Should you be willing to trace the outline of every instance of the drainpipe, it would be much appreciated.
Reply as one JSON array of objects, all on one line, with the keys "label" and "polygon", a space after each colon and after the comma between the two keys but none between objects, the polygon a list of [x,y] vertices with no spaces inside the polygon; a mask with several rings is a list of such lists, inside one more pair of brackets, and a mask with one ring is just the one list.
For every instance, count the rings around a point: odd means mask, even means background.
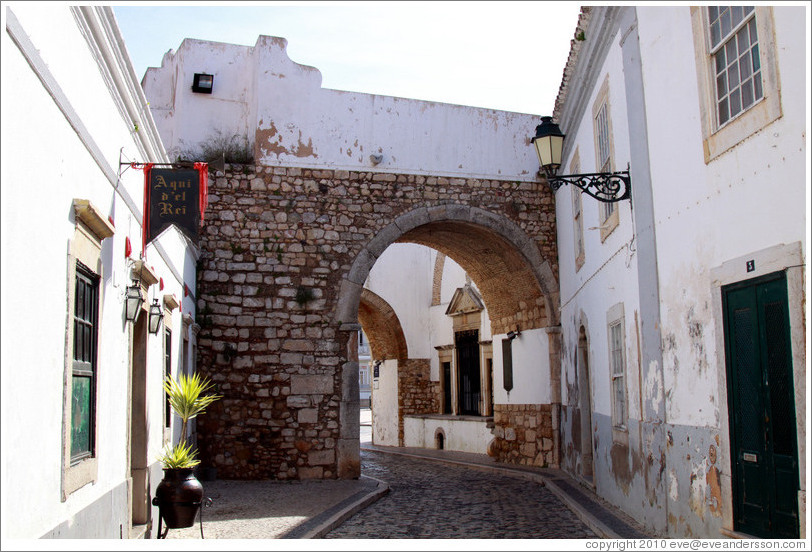
[{"label": "drainpipe", "polygon": [[662,342],[661,338],[659,284],[651,171],[648,143],[646,107],[636,7],[622,7],[619,20],[626,93],[628,132],[630,139],[631,171],[633,175],[632,200],[632,213],[636,230],[638,279],[639,283],[640,327],[642,340],[641,363],[640,369],[643,374],[643,382],[653,381],[660,387],[644,399],[641,414],[641,440],[640,445],[645,469],[651,470],[647,479],[652,488],[645,490],[651,495],[662,498],[662,513],[650,521],[661,531],[668,531],[668,500],[664,478],[666,457],[665,420],[665,396],[662,389],[663,383]]}]

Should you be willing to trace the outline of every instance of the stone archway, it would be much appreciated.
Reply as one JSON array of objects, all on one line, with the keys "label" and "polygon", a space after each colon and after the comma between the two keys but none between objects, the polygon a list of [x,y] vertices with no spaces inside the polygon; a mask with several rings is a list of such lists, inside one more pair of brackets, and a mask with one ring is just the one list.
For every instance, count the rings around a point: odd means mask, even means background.
[{"label": "stone archway", "polygon": [[[357,255],[346,278],[342,281],[337,303],[336,314],[339,325],[349,331],[357,330],[362,308],[363,284],[377,259],[390,244],[397,243],[415,243],[432,248],[456,261],[475,281],[490,312],[493,334],[558,326],[558,285],[550,264],[541,255],[537,243],[516,224],[506,218],[472,206],[448,204],[434,207],[416,209],[402,215],[381,230]],[[354,436],[343,428],[354,430],[353,388],[351,384],[342,389],[342,412],[349,417],[341,421],[343,448],[339,450],[339,465],[360,465],[360,450],[349,443]],[[560,403],[559,375],[560,333],[550,334],[550,378],[554,403]],[[555,444],[551,455],[557,465],[559,441],[557,411],[541,415],[549,418]],[[358,365],[350,359],[344,368],[354,374]]]},{"label": "stone archway", "polygon": [[[360,476],[359,405],[350,398],[358,386],[357,336],[363,284],[375,260],[392,242],[407,241],[428,245],[448,255],[482,282],[483,298],[496,306],[493,330],[541,328],[550,335],[558,322],[557,258],[554,203],[549,188],[536,182],[271,166],[228,166],[224,172],[210,173],[209,206],[200,236],[201,255],[198,264],[197,319],[201,326],[198,349],[198,371],[212,379],[223,396],[197,421],[202,465],[216,467],[223,478],[254,479],[352,478]],[[554,353],[550,343],[550,366],[558,366]]]},{"label": "stone archway", "polygon": [[398,242],[410,242],[425,245],[441,252],[452,258],[470,274],[482,292],[487,305],[499,305],[491,311],[493,324],[497,330],[523,322],[529,327],[558,326],[558,284],[551,265],[541,254],[537,243],[516,224],[508,219],[476,207],[458,204],[446,204],[432,207],[422,207],[403,214],[381,230],[356,256],[348,274],[341,282],[336,310],[336,321],[340,324],[353,324],[357,322],[362,286],[376,260],[390,244]]}]

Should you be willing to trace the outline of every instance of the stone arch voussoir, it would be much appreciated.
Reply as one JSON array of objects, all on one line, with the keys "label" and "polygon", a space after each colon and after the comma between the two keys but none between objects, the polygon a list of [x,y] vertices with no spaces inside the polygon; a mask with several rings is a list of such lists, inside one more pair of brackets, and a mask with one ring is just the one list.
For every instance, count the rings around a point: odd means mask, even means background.
[{"label": "stone arch voussoir", "polygon": [[[545,312],[547,326],[555,326],[559,324],[558,304],[559,300],[558,284],[550,261],[544,258],[534,237],[526,233],[518,224],[503,216],[477,207],[455,203],[447,203],[428,207],[418,207],[401,215],[380,230],[361,250],[355,258],[347,275],[341,282],[335,315],[337,324],[356,324],[358,320],[358,309],[363,291],[363,284],[377,259],[389,245],[398,242],[422,243],[440,250],[465,267],[467,261],[454,256],[454,244],[447,238],[444,249],[431,241],[431,236],[440,235],[446,230],[449,236],[478,232],[483,238],[493,240],[494,248],[503,250],[493,252],[494,258],[510,254],[509,262],[501,274],[495,275],[504,281],[491,283],[494,288],[501,286],[505,290],[494,303],[510,302],[509,293],[511,274],[504,273],[507,269],[520,267],[522,272],[527,271],[526,284],[536,286]],[[524,308],[529,308],[520,301],[516,300]]]}]

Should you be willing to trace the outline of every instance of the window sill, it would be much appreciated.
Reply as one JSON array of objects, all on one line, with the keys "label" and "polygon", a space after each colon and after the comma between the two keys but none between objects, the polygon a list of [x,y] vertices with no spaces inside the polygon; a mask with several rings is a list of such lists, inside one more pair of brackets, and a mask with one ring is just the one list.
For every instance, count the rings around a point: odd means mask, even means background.
[{"label": "window sill", "polygon": [[576,273],[579,272],[585,263],[585,255],[583,252],[577,256],[575,260],[575,269]]},{"label": "window sill", "polygon": [[612,429],[612,433],[613,443],[620,444],[628,447],[629,441],[628,429],[625,427],[620,427],[614,426]]},{"label": "window sill", "polygon": [[85,199],[73,198],[75,216],[90,229],[99,241],[114,235],[115,229],[111,223],[104,217],[99,209],[92,204],[89,200]]},{"label": "window sill", "polygon": [[601,234],[601,243],[605,242],[608,237],[615,229],[619,224],[619,212],[617,207],[612,214],[604,221],[601,222],[600,230]]},{"label": "window sill", "polygon": [[88,484],[95,483],[97,479],[98,467],[98,458],[87,458],[72,466],[68,466],[64,471],[63,476],[63,502],[67,500],[69,495]]}]

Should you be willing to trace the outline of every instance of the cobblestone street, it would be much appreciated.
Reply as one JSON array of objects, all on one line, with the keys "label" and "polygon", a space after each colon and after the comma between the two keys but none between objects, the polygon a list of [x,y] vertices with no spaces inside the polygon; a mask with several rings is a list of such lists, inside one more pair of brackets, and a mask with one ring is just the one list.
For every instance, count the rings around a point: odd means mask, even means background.
[{"label": "cobblestone street", "polygon": [[389,482],[389,494],[327,534],[325,538],[560,538],[572,539],[597,537],[551,492],[538,484],[516,478],[483,472],[475,469],[445,465],[434,462],[362,450],[363,474]]}]

